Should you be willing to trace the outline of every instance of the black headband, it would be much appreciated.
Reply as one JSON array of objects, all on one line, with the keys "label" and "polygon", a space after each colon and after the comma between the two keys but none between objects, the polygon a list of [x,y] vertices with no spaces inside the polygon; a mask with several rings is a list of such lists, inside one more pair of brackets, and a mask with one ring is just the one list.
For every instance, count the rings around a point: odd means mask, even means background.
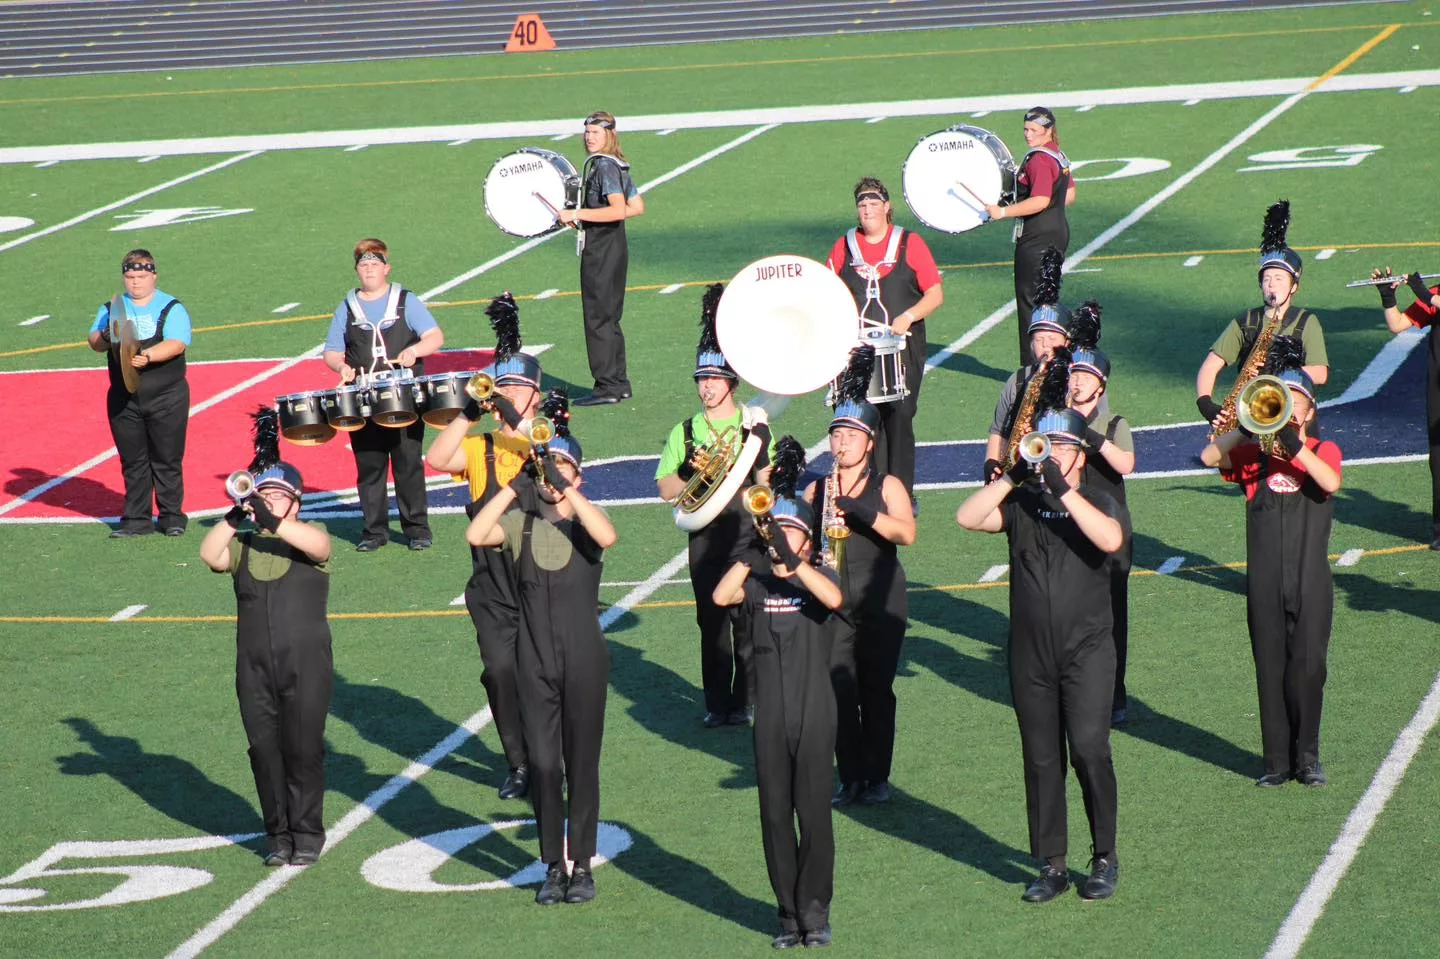
[{"label": "black headband", "polygon": [[133,271],[141,271],[155,274],[157,271],[154,263],[149,261],[143,261],[131,260],[123,263],[122,268],[122,274]]},{"label": "black headband", "polygon": [[356,263],[357,267],[363,261],[367,259],[372,259],[377,260],[383,264],[388,264],[388,260],[384,254],[378,251],[370,250],[361,254],[356,257]]},{"label": "black headband", "polygon": [[584,126],[596,125],[606,129],[615,129],[615,122],[597,114],[593,114],[585,119]]},{"label": "black headband", "polygon": [[857,205],[865,199],[876,199],[882,202],[889,202],[888,193],[882,188],[878,189],[874,188],[868,188],[856,194],[855,201]]},{"label": "black headband", "polygon": [[1044,127],[1048,128],[1054,126],[1055,120],[1053,113],[1045,108],[1035,108],[1025,114],[1024,121],[1037,123]]}]

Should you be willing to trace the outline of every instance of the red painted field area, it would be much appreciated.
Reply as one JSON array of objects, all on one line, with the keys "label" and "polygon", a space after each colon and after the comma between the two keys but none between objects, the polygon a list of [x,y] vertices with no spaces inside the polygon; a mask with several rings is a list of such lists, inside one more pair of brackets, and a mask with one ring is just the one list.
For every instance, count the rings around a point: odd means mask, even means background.
[{"label": "red painted field area", "polygon": [[[40,371],[0,375],[16,409],[27,411],[24,422],[6,436],[0,514],[11,521],[118,517],[123,505],[123,484],[103,405],[109,377],[103,367],[91,370]],[[249,414],[260,404],[273,404],[275,396],[334,387],[337,378],[317,357],[281,369],[284,361],[262,360],[193,364],[188,369],[192,407],[184,466],[186,511],[191,513],[227,506],[223,479],[235,470],[247,467],[252,455]],[[355,485],[355,467],[344,433],[324,445],[304,448],[282,441],[282,456],[302,471],[307,491],[351,490]],[[427,360],[426,373],[477,369],[491,362],[489,350],[460,350],[441,353]],[[54,478],[72,473],[76,474],[38,495],[33,492]],[[208,401],[243,384],[249,384],[211,406]]]}]

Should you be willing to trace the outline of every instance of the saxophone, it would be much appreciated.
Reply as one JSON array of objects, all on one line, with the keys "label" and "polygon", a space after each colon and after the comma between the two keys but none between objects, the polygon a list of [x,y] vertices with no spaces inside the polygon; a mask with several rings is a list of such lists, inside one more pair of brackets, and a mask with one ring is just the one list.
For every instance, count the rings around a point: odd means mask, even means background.
[{"label": "saxophone", "polygon": [[1243,390],[1264,368],[1271,343],[1278,332],[1281,324],[1281,317],[1278,310],[1270,309],[1266,314],[1263,326],[1243,366],[1236,375],[1234,384],[1213,424],[1209,438],[1210,442],[1238,427],[1237,403]]},{"label": "saxophone", "polygon": [[823,538],[821,560],[823,564],[838,571],[842,568],[844,562],[846,541],[851,533],[836,502],[840,494],[839,483],[839,457],[837,453],[831,473],[826,477],[824,493],[825,503],[821,520],[821,530]]},{"label": "saxophone", "polygon": [[1007,440],[1004,462],[1004,469],[1008,471],[1019,461],[1021,440],[1033,430],[1040,393],[1050,361],[1045,361],[1036,371],[1027,384],[1026,390],[1017,406]]}]

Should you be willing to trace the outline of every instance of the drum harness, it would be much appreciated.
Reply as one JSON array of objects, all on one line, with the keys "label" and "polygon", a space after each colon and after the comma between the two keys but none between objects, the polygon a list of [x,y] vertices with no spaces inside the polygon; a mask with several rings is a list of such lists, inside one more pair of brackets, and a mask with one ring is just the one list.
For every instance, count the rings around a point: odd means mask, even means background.
[{"label": "drum harness", "polygon": [[[881,299],[879,285],[881,268],[894,267],[899,261],[899,253],[904,231],[902,227],[891,227],[891,234],[886,250],[880,262],[872,266],[864,258],[859,245],[857,228],[850,228],[846,234],[846,241],[851,260],[850,264],[857,274],[866,281],[866,301],[859,312],[862,322],[869,327],[881,326],[888,329],[892,325],[889,314]],[[884,319],[879,321],[869,318],[868,312],[872,303],[878,307]]]},{"label": "drum harness", "polygon": [[[402,318],[400,312],[400,301],[403,290],[399,284],[391,283],[382,320],[377,324],[369,324],[355,290],[351,291],[346,298],[347,306],[351,313],[351,322],[358,326],[370,328],[372,343],[372,361],[370,367],[359,374],[363,380],[361,385],[368,385],[370,380],[377,377],[381,372],[388,373],[394,369],[394,365],[388,356],[388,352],[383,338],[383,330]],[[376,370],[383,363],[386,370]]]}]

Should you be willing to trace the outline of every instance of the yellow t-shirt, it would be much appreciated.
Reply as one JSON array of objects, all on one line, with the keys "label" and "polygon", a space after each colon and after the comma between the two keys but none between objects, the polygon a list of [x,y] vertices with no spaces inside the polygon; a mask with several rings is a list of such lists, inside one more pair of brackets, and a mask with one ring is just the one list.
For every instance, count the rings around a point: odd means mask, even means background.
[{"label": "yellow t-shirt", "polygon": [[530,454],[531,444],[526,438],[494,431],[488,434],[471,435],[463,439],[462,446],[466,459],[466,467],[464,473],[452,476],[455,480],[468,479],[471,501],[477,500],[485,493],[487,483],[485,435],[492,436],[494,443],[494,465],[497,481],[502,485],[508,485],[523,467]]}]

